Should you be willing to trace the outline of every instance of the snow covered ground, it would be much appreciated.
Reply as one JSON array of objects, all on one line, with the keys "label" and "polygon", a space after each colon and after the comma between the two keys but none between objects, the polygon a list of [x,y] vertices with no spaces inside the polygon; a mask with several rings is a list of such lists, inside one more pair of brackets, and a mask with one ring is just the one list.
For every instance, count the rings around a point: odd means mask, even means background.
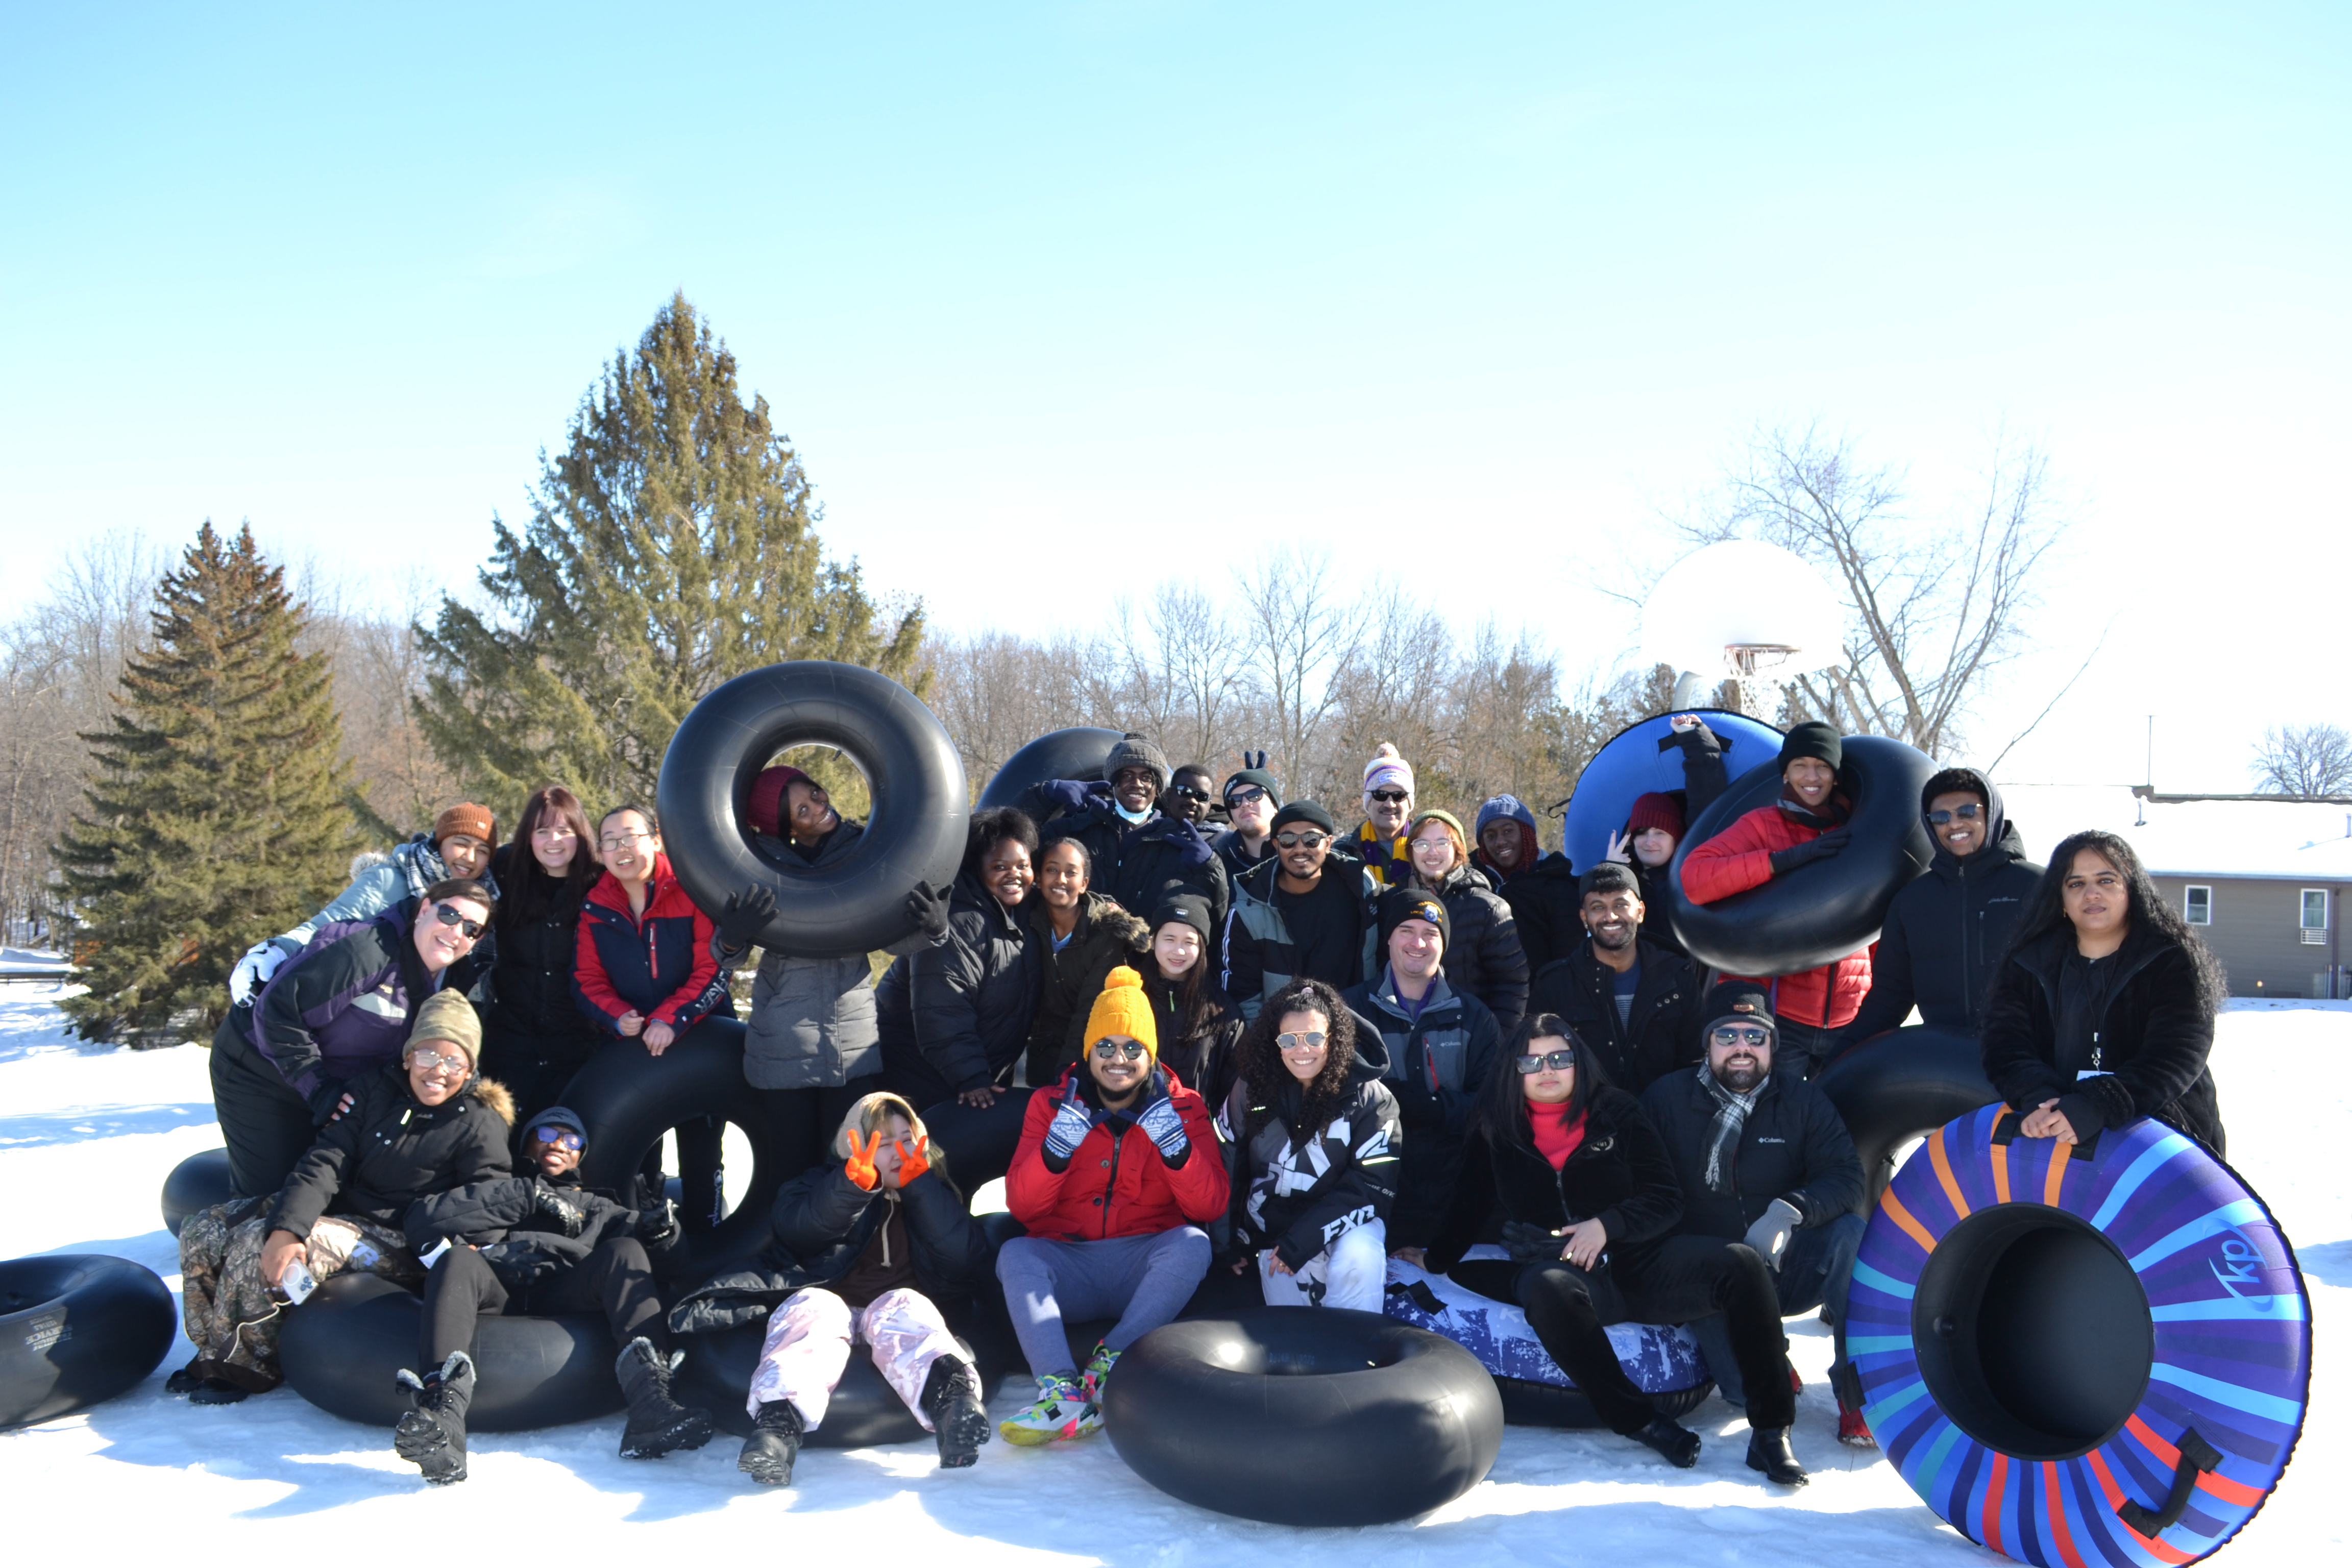
[{"label": "snow covered ground", "polygon": [[[1292,1531],[1212,1515],[1163,1496],[1131,1475],[1103,1437],[1069,1448],[1023,1451],[992,1442],[972,1471],[939,1473],[929,1446],[803,1455],[793,1490],[756,1489],[735,1471],[733,1438],[652,1464],[616,1458],[617,1419],[537,1433],[477,1437],[467,1484],[433,1491],[389,1451],[389,1434],[341,1422],[284,1391],[227,1408],[195,1408],[162,1394],[162,1373],[191,1353],[183,1344],[142,1389],[83,1414],[0,1437],[0,1485],[12,1563],[34,1564],[63,1551],[112,1562],[518,1560],[740,1562],[762,1550],[824,1565],[1032,1561],[1175,1568],[1269,1559],[1291,1565],[1462,1563],[1874,1564],[1983,1563],[1994,1560],[1935,1518],[1881,1458],[1835,1443],[1827,1332],[1811,1321],[1790,1323],[1796,1363],[1807,1381],[1795,1442],[1814,1482],[1793,1495],[1769,1489],[1742,1465],[1746,1429],[1718,1400],[1691,1418],[1708,1444],[1696,1472],[1672,1472],[1646,1451],[1610,1436],[1510,1428],[1488,1480],[1447,1508],[1411,1522],[1361,1531]],[[177,1289],[176,1251],[156,1213],[162,1177],[184,1155],[216,1144],[202,1048],[136,1053],[83,1048],[63,1038],[47,985],[0,988],[0,1257],[50,1251],[112,1252],[153,1268]],[[2279,1494],[2222,1557],[2234,1564],[2342,1561],[2347,1529],[2326,1488],[2352,1458],[2352,1426],[2332,1398],[2350,1382],[2332,1357],[2339,1311],[2352,1318],[2352,1194],[2336,1141],[2352,1130],[2352,1004],[2233,1004],[2214,1056],[2234,1155],[2298,1246],[2318,1323],[2314,1418]]]}]

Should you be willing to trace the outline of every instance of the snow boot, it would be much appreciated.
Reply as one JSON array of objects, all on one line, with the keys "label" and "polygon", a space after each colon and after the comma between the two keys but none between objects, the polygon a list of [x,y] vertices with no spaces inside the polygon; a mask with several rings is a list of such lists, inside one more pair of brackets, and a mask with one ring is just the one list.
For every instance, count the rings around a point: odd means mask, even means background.
[{"label": "snow boot", "polygon": [[1077,1378],[1059,1373],[1038,1377],[1038,1398],[998,1426],[1006,1440],[1017,1446],[1034,1447],[1087,1436],[1101,1429],[1102,1417],[1098,1407],[1086,1400]]},{"label": "snow boot", "polygon": [[1099,1342],[1080,1376],[1081,1393],[1087,1403],[1099,1408],[1108,1377],[1122,1353]]},{"label": "snow boot", "polygon": [[1790,1428],[1782,1426],[1771,1428],[1752,1428],[1746,1461],[1748,1467],[1764,1474],[1769,1480],[1784,1486],[1800,1487],[1808,1484],[1809,1476],[1793,1455],[1790,1439]]},{"label": "snow boot", "polygon": [[941,1468],[968,1468],[976,1464],[979,1449],[994,1435],[981,1399],[978,1380],[973,1368],[957,1357],[943,1356],[933,1363],[919,1404],[932,1424]]},{"label": "snow boot", "polygon": [[1677,1468],[1688,1468],[1696,1466],[1703,1444],[1699,1435],[1664,1416],[1656,1416],[1643,1427],[1629,1435],[1636,1440],[1654,1449]]},{"label": "snow boot", "polygon": [[164,1385],[165,1394],[182,1396],[190,1395],[210,1377],[210,1361],[201,1353],[184,1366],[170,1374]]},{"label": "snow boot", "polygon": [[628,1413],[619,1451],[624,1458],[657,1458],[674,1450],[699,1448],[711,1438],[716,1426],[706,1410],[679,1406],[670,1395],[670,1377],[684,1355],[681,1352],[666,1360],[645,1336],[633,1339],[617,1357],[614,1370],[627,1402]]},{"label": "snow boot", "polygon": [[417,1465],[425,1481],[436,1485],[456,1483],[467,1479],[467,1436],[465,1424],[476,1379],[474,1364],[467,1352],[454,1352],[440,1369],[421,1379],[406,1368],[398,1373],[396,1382],[410,1392],[413,1409],[402,1416],[395,1429],[394,1448],[397,1456]]},{"label": "snow boot", "polygon": [[1831,1380],[1839,1410],[1838,1437],[1841,1443],[1850,1447],[1875,1448],[1877,1445],[1863,1413],[1864,1397],[1857,1372],[1850,1362],[1832,1368]]},{"label": "snow boot", "polygon": [[789,1487],[803,1434],[803,1422],[796,1407],[787,1400],[763,1402],[756,1415],[754,1430],[739,1455],[738,1468],[761,1485]]}]

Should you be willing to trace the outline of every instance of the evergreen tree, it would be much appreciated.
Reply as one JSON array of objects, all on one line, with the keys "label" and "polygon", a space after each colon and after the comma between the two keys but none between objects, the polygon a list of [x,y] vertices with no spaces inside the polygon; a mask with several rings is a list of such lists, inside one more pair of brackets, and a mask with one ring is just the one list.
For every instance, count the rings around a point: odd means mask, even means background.
[{"label": "evergreen tree", "polygon": [[520,535],[495,519],[496,549],[478,579],[494,608],[488,616],[446,597],[434,630],[419,632],[432,669],[415,711],[437,755],[483,797],[514,805],[544,782],[566,782],[599,810],[627,800],[651,804],[668,741],[696,701],[730,678],[773,661],[816,658],[859,664],[907,679],[922,637],[919,608],[887,618],[865,593],[858,566],[827,562],[814,530],[807,480],[788,439],[772,429],[765,398],[741,399],[734,357],[679,294],[659,312],[633,353],[619,353],[575,414],[565,451],[544,463],[530,520]]},{"label": "evergreen tree", "polygon": [[309,616],[256,547],[248,526],[226,542],[207,521],[178,566],[159,584],[149,647],[128,658],[108,730],[86,735],[96,776],[54,857],[61,868],[87,992],[62,1004],[84,1038],[163,1042],[209,1032],[226,1008],[226,975],[247,946],[303,921],[342,884],[355,846],[327,658],[296,650]]}]

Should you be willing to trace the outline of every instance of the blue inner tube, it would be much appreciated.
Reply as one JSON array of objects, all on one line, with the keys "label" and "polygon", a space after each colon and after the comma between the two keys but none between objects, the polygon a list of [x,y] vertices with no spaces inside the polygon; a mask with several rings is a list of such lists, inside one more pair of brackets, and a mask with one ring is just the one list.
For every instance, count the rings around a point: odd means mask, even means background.
[{"label": "blue inner tube", "polygon": [[1774,805],[1781,790],[1780,773],[1770,768],[1750,769],[1694,823],[1669,866],[1668,898],[1672,926],[1694,959],[1728,973],[1760,976],[1797,973],[1834,962],[1875,942],[1893,896],[1930,864],[1933,850],[1919,809],[1920,791],[1936,768],[1933,761],[1907,744],[1881,736],[1844,737],[1840,784],[1853,799],[1852,841],[1843,852],[1708,906],[1696,904],[1683,891],[1683,868],[1692,847],[1719,835],[1748,811]]},{"label": "blue inner tube", "polygon": [[1013,754],[994,773],[977,802],[981,809],[1020,805],[1023,794],[1035,784],[1054,778],[1089,782],[1100,780],[1110,748],[1123,737],[1120,731],[1082,726],[1055,730],[1029,742]]},{"label": "blue inner tube", "polygon": [[[1683,752],[1668,742],[1673,733],[1667,714],[1634,722],[1613,737],[1594,754],[1576,779],[1563,822],[1564,848],[1571,864],[1582,871],[1604,860],[1610,837],[1626,826],[1633,801],[1643,794],[1684,792]],[[1722,741],[1725,769],[1732,781],[1776,760],[1783,737],[1780,730],[1732,710],[1675,710],[1697,714]]]},{"label": "blue inner tube", "polygon": [[160,1278],[141,1265],[112,1256],[68,1254],[28,1258],[0,1263],[0,1430],[26,1426],[65,1415],[126,1392],[152,1374],[179,1334],[176,1303]]},{"label": "blue inner tube", "polygon": [[2238,1175],[2193,1140],[2155,1120],[2138,1119],[2077,1147],[2015,1137],[2017,1119],[1991,1105],[1948,1123],[1909,1160],[1882,1197],[1861,1249],[1849,1303],[1847,1346],[1860,1371],[1866,1417],[1890,1461],[1935,1511],[1972,1540],[2020,1561],[2058,1568],[2192,1563],[2219,1549],[2260,1509],[2288,1463],[2307,1415],[2311,1348],[2308,1299],[2290,1246],[2267,1209]]},{"label": "blue inner tube", "polygon": [[[656,796],[665,846],[678,880],[700,908],[715,914],[732,894],[755,882],[775,893],[778,910],[760,936],[761,944],[806,957],[856,956],[886,947],[910,932],[905,897],[918,882],[951,885],[965,850],[968,789],[960,756],[937,715],[904,688],[873,669],[826,661],[801,659],[753,670],[722,684],[698,703],[676,731],[663,761]],[[778,752],[800,744],[834,745],[856,760],[868,785],[871,805],[864,834],[848,852],[823,866],[767,858],[741,823],[751,783]]]}]

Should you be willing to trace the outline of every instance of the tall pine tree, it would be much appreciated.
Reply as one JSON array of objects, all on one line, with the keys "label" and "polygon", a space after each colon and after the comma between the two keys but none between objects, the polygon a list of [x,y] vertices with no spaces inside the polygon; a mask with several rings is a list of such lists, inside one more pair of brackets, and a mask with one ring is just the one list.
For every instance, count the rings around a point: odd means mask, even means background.
[{"label": "tall pine tree", "polygon": [[151,646],[128,659],[108,730],[81,737],[90,746],[95,773],[87,805],[53,853],[63,872],[86,992],[62,1004],[84,1037],[153,1043],[211,1031],[225,1010],[227,973],[248,944],[303,921],[343,883],[355,846],[327,658],[296,650],[308,614],[257,549],[248,526],[226,542],[207,521],[176,568],[159,584]]},{"label": "tall pine tree", "polygon": [[498,521],[492,561],[479,574],[490,615],[446,597],[434,630],[420,633],[432,669],[415,711],[437,755],[484,797],[515,804],[542,782],[565,782],[598,808],[629,800],[651,802],[668,741],[696,701],[731,677],[780,659],[823,658],[862,664],[905,679],[921,642],[920,609],[887,617],[866,594],[857,565],[826,561],[814,529],[807,481],[789,439],[772,429],[765,398],[741,399],[736,360],[679,294],[659,312],[633,353],[618,354],[574,416],[566,450],[544,464],[530,521],[520,535]]}]

